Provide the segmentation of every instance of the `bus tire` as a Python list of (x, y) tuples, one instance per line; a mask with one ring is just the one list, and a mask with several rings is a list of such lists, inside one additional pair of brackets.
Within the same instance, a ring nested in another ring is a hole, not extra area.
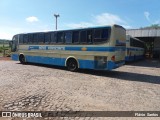
[(78, 63), (77, 62), (74, 58), (71, 58), (67, 60), (67, 66), (68, 70), (73, 72), (77, 71), (78, 67)]
[(22, 53), (19, 57), (19, 60), (21, 64), (25, 64), (26, 62), (25, 57)]

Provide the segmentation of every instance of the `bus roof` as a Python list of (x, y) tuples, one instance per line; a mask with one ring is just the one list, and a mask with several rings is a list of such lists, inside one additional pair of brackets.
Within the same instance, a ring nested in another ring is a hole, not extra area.
[[(24, 33), (16, 34), (17, 35), (26, 34), (40, 33), (45, 33), (54, 32), (58, 32), (65, 31), (63, 32), (67, 31), (71, 31), (82, 30), (92, 29), (96, 28), (94, 29), (99, 28), (111, 28), (112, 26), (121, 28), (126, 29), (121, 26), (116, 24), (114, 24), (112, 25), (101, 26), (89, 27), (83, 28), (69, 29), (63, 30), (59, 30), (55, 31), (57, 30), (53, 31), (55, 30), (51, 31), (37, 32)], [(15, 36), (15, 35), (14, 35), (14, 36)]]

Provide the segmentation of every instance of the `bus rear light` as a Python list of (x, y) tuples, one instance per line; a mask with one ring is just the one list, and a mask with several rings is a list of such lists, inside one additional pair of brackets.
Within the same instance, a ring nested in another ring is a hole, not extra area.
[(112, 59), (110, 60), (115, 61), (115, 55), (110, 58)]

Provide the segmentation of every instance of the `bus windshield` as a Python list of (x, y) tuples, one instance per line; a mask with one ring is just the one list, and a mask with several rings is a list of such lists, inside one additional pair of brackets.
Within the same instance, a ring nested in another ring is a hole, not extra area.
[(17, 49), (18, 40), (18, 36), (16, 36), (18, 35), (14, 36), (11, 42), (11, 52), (15, 52)]

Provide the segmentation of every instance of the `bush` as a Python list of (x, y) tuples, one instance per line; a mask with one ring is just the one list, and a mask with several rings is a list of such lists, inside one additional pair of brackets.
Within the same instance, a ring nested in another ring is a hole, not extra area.
[(4, 51), (3, 50), (0, 46), (0, 53)]

